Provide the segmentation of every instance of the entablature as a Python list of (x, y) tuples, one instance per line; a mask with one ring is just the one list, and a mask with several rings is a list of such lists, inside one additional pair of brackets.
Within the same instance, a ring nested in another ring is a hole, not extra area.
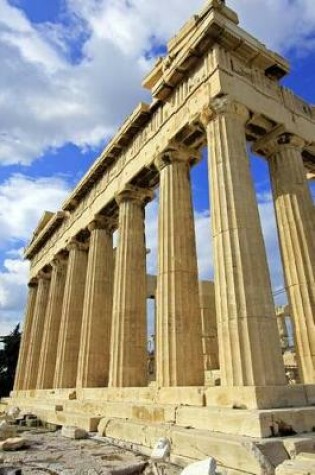
[[(153, 162), (161, 150), (165, 149), (170, 141), (174, 139), (189, 147), (199, 149), (207, 142), (199, 120), (202, 110), (210, 105), (212, 100), (223, 95), (228, 95), (234, 100), (246, 106), (250, 112), (250, 118), (246, 127), (246, 135), (249, 142), (254, 142), (277, 126), (282, 125), (300, 135), (308, 145), (302, 153), (309, 174), (315, 173), (315, 109), (298, 97), (291, 91), (282, 87), (274, 77), (267, 76), (260, 62), (262, 57), (257, 53), (255, 58), (249, 54), (246, 60), (242, 50), (249, 42), (243, 41), (229, 51), (217, 42), (190, 66), (189, 73), (184, 75), (165, 101), (155, 99), (150, 105), (141, 103), (122, 126), (101, 155), (64, 203), (63, 210), (52, 218), (27, 247), (25, 256), (32, 261), (34, 272), (40, 268), (50, 256), (59, 252), (67, 243), (70, 238), (88, 226), (91, 214), (103, 213), (110, 217), (116, 217), (118, 212), (114, 198), (115, 192), (128, 184), (145, 187), (154, 188), (158, 185), (158, 174)], [(179, 39), (171, 47), (175, 49), (182, 43), (185, 50), (190, 47), (190, 40), (193, 35), (193, 28), (189, 32), (189, 40)], [(241, 34), (246, 34), (234, 22), (225, 19), (229, 29), (234, 28)], [(265, 48), (258, 41), (251, 42)], [(272, 58), (278, 58), (282, 58), (272, 53)]]

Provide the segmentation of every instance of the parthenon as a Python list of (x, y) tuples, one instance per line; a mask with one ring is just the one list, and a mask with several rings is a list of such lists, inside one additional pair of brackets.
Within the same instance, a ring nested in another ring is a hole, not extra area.
[[(315, 427), (315, 245), (314, 208), (309, 183), (315, 176), (315, 109), (279, 82), (290, 72), (286, 59), (268, 49), (240, 27), (237, 14), (221, 0), (208, 0), (203, 10), (189, 20), (167, 46), (167, 55), (159, 59), (142, 84), (153, 94), (151, 104), (141, 103), (124, 123), (57, 213), (45, 213), (25, 251), (31, 266), (25, 322), (14, 389), (8, 403), (33, 412), (46, 421), (58, 424), (74, 424), (105, 436), (136, 444), (149, 452), (160, 435), (171, 439), (173, 456), (193, 460), (214, 455), (231, 474), (274, 474), (267, 451), (261, 449), (263, 441), (268, 447), (285, 434), (311, 433)], [(300, 384), (287, 384), (257, 199), (250, 170), (250, 152), (264, 157), (269, 166), (280, 246), (291, 315), (294, 325)], [(204, 146), (208, 149), (209, 182), (214, 259), (214, 285), (199, 283), (190, 173), (191, 167), (197, 166)], [(145, 208), (159, 190), (158, 237), (158, 268), (154, 293), (156, 300), (155, 346), (155, 378), (150, 381), (148, 367), (146, 299), (150, 293), (146, 267)], [(113, 234), (117, 230), (119, 235), (117, 249), (113, 248)]]

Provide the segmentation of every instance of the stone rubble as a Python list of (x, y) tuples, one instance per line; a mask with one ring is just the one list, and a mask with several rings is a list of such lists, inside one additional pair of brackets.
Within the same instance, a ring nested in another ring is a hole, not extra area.
[(11, 438), (15, 436), (17, 432), (17, 428), (14, 426), (9, 424), (5, 421), (1, 421), (0, 424), (0, 441), (7, 440), (5, 439)]
[[(91, 438), (78, 440), (63, 437), (61, 431), (52, 432), (42, 429), (27, 430), (27, 438), (28, 446), (16, 452), (2, 452), (0, 460), (0, 475), (9, 474), (3, 469), (21, 470), (23, 475), (42, 475), (46, 474), (55, 475), (131, 475), (135, 474), (154, 475), (153, 468), (148, 458), (128, 450), (113, 445), (109, 443), (96, 441)], [(168, 475), (177, 475), (181, 474), (181, 468), (168, 464), (164, 473)], [(24, 433), (22, 435), (24, 440)]]
[(62, 428), (61, 435), (64, 437), (73, 439), (77, 440), (78, 439), (84, 439), (88, 437), (88, 435), (86, 431), (77, 427), (73, 426), (63, 426)]
[(0, 443), (0, 451), (14, 451), (19, 450), (25, 447), (27, 447), (28, 444), (26, 439), (22, 437), (16, 437), (12, 438), (8, 438), (4, 441)]

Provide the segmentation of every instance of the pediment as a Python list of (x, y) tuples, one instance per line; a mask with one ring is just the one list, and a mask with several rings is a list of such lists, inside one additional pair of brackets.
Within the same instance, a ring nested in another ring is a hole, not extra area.
[(50, 222), (54, 215), (54, 213), (49, 211), (45, 211), (39, 221), (33, 233), (33, 236), (31, 242), (35, 239), (46, 226), (46, 225)]

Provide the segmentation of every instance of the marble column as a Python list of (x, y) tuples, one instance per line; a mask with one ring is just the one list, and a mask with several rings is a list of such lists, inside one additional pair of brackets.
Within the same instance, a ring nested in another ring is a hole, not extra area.
[(38, 287), (36, 301), (34, 309), (34, 314), (29, 341), (27, 346), (28, 354), (25, 370), (25, 383), (23, 389), (36, 389), (39, 365), (39, 361), (43, 338), (46, 310), (48, 301), (51, 277), (50, 272), (45, 272), (41, 271), (38, 275)]
[(54, 377), (56, 365), (57, 351), (57, 345), (59, 334), (61, 320), (63, 299), (65, 287), (67, 266), (67, 257), (63, 255), (58, 255), (52, 262), (52, 271), (50, 291), (46, 313), (45, 323), (42, 347), (39, 362), (39, 369), (37, 383), (37, 389), (48, 389), (53, 388)]
[(202, 118), (206, 128), (209, 151), (208, 156), (209, 164), (214, 255), (216, 312), (218, 325), (219, 355), (222, 386), (262, 386), (285, 385), (286, 381), (281, 351), (266, 255), (257, 204), (246, 147), (245, 132), (245, 124), (249, 116), (248, 111), (242, 105), (232, 102), (226, 97), (213, 101), (209, 110), (205, 110)]
[(77, 387), (104, 387), (108, 385), (111, 330), (113, 291), (113, 222), (105, 217), (99, 216), (89, 225), (90, 238), (87, 273), (85, 292), (81, 339), (78, 368)]
[(83, 305), (86, 277), (88, 255), (87, 250), (87, 245), (72, 239), (68, 246), (69, 256), (65, 287), (62, 310), (61, 322), (58, 341), (56, 368), (54, 382), (54, 388), (74, 388), (76, 385), (78, 360), (81, 335), (81, 330), (83, 310)]
[(144, 207), (146, 202), (152, 199), (153, 195), (151, 191), (129, 186), (116, 197), (119, 208), (119, 238), (115, 260), (115, 268), (111, 346), (111, 352), (109, 382), (109, 386), (116, 387), (140, 387), (147, 385), (147, 358), (146, 291), (146, 253), (144, 220), (145, 216)]
[(283, 132), (278, 135), (266, 137), (256, 144), (255, 148), (262, 150), (269, 159), (270, 172), (280, 245), (287, 289), (290, 302), (291, 311), (295, 326), (296, 341), (300, 364), (300, 373), (301, 379), (304, 383), (315, 384), (315, 232), (314, 207), (306, 176), (306, 172), (301, 154), (304, 143), (301, 139), (291, 134)]
[(280, 340), (282, 350), (285, 351), (287, 348), (288, 350), (288, 331), (287, 329), (285, 317), (281, 315), (277, 315), (277, 321), (278, 329)]
[(217, 329), (215, 305), (215, 298), (214, 287), (212, 282), (199, 281), (200, 303), (201, 311), (202, 333), (202, 345), (205, 371), (215, 370), (219, 369), (219, 357), (218, 342)]
[(38, 283), (37, 279), (32, 279), (28, 285), (29, 289), (27, 303), (24, 325), (22, 333), (21, 343), (16, 373), (15, 377), (14, 390), (18, 391), (23, 389), (26, 370), (27, 356), (28, 356), (32, 325), (34, 316), (34, 311), (37, 297)]
[(160, 173), (159, 221), (158, 242), (157, 308), (156, 361), (157, 385), (162, 387), (175, 386), (196, 386), (204, 384), (204, 379), (202, 347), (201, 311), (199, 297), (197, 259), (193, 208), (191, 192), (190, 171), (190, 161), (200, 154), (192, 153), (187, 149), (175, 144), (155, 161)]

